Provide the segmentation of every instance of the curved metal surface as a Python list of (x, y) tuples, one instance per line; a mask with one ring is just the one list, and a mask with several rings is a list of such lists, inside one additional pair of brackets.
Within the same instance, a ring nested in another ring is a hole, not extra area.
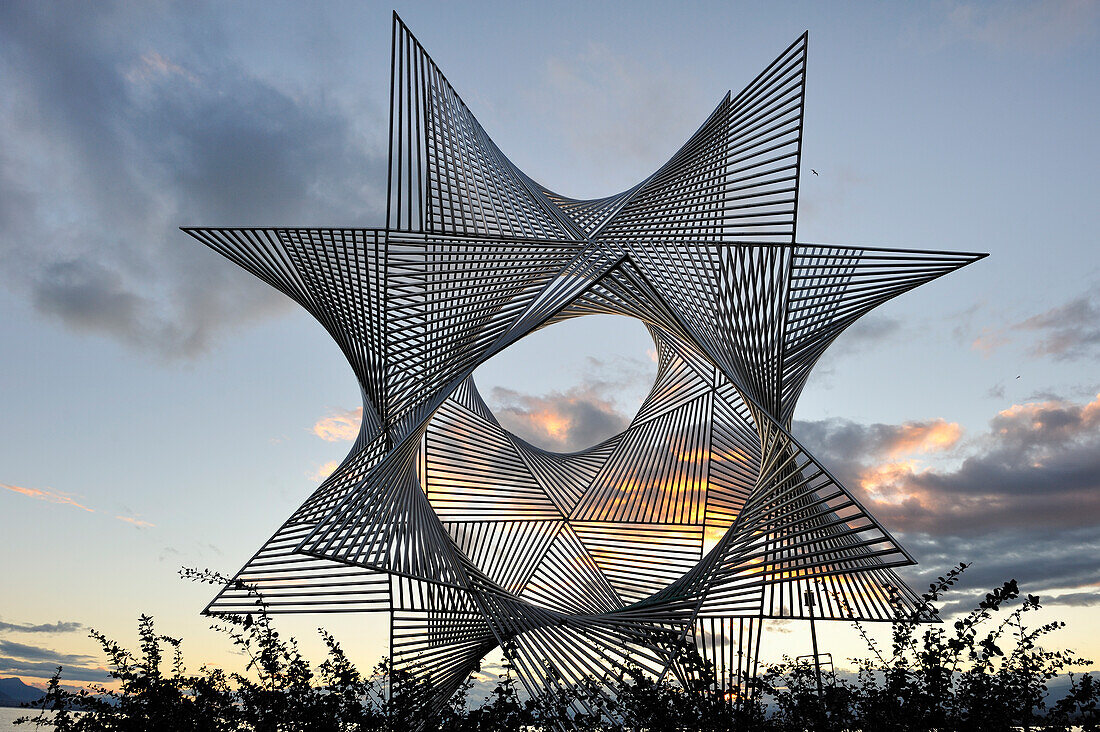
[[(795, 242), (807, 39), (802, 35), (737, 95), (727, 94), (691, 139), (653, 175), (626, 192), (584, 202), (554, 193), (523, 174), (502, 154), (400, 19), (394, 15), (388, 222), (385, 229), (189, 228), (185, 231), (295, 300), (325, 327), (346, 355), (363, 390), (361, 433), (347, 457), (234, 578), (261, 591), (272, 612), (390, 612), (395, 664), (436, 683), (438, 702), (447, 698), (489, 650), (504, 644), (531, 692), (551, 691), (592, 677), (609, 682), (634, 665), (658, 674), (690, 674), (679, 659), (691, 647), (716, 666), (718, 690), (739, 689), (754, 672), (760, 625), (765, 618), (804, 618), (806, 592), (816, 596), (816, 617), (889, 620), (917, 599), (891, 570), (913, 559), (789, 431), (795, 404), (815, 362), (840, 333), (869, 309), (985, 255), (845, 247)], [(647, 399), (625, 432), (582, 452), (565, 455), (540, 450), (502, 429), (471, 380), (475, 368), (517, 340), (554, 322), (595, 313), (627, 315), (645, 322), (658, 348), (658, 375)], [(235, 582), (224, 588), (206, 609), (214, 614), (249, 611), (255, 601)]]

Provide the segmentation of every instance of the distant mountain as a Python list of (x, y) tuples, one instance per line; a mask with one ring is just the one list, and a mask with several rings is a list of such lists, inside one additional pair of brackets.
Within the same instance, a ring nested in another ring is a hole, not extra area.
[(23, 703), (36, 701), (44, 696), (44, 690), (26, 684), (17, 678), (0, 678), (0, 706), (17, 707)]

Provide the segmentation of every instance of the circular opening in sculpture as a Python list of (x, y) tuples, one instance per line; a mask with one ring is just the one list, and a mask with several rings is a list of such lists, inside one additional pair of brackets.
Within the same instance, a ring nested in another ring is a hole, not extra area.
[(613, 315), (588, 315), (553, 324), (518, 341), (478, 368), (473, 376), (479, 391), (503, 428), (535, 446), (556, 453), (576, 452), (601, 443), (626, 429), (653, 385), (657, 370), (655, 345), (644, 324), (637, 319)]

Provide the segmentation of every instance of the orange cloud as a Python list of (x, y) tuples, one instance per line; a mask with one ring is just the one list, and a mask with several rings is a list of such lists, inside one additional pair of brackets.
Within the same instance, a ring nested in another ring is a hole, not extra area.
[(584, 388), (540, 397), (521, 394), (498, 388), (493, 393), (502, 404), (493, 409), (504, 428), (543, 448), (563, 452), (569, 452), (595, 444), (616, 434), (627, 426), (629, 419), (615, 408), (613, 403), (597, 394), (592, 389)]
[(1032, 426), (1039, 427), (1042, 423), (1039, 417), (1042, 413), (1057, 409), (1061, 406), (1060, 402), (1054, 401), (1047, 401), (1045, 402), (1031, 402), (1023, 404), (1014, 404), (1007, 408), (998, 412), (998, 417), (1010, 420), (1016, 420), (1021, 418), (1030, 417), (1032, 422)]
[(127, 517), (129, 516), (116, 515), (115, 518), (117, 519), (131, 524), (138, 528), (148, 528), (155, 527), (155, 524), (143, 520), (136, 517)]
[(1095, 526), (1100, 504), (1097, 483), (1100, 468), (1100, 394), (1086, 403), (1055, 399), (1015, 404), (997, 413), (990, 422), (989, 432), (976, 438), (966, 448), (965, 460), (954, 469), (921, 466), (920, 451), (940, 449), (938, 445), (957, 442), (957, 436), (943, 426), (926, 425), (927, 429), (878, 443), (879, 449), (868, 454), (868, 460), (857, 466), (853, 487), (861, 488), (873, 512), (883, 523), (901, 531), (920, 531), (938, 535), (977, 536), (992, 529)]
[(958, 423), (949, 423), (942, 419), (937, 419), (929, 423), (906, 423), (900, 426), (887, 446), (887, 456), (892, 457), (941, 451), (953, 447), (961, 437), (962, 431)]
[(1093, 401), (1082, 405), (1074, 404), (1059, 400), (1053, 400), (1015, 404), (1004, 410), (1000, 411), (991, 423), (996, 433), (1004, 437), (1030, 435), (1048, 440), (1073, 440), (1078, 439), (1100, 425), (1100, 393)]
[(859, 484), (874, 503), (898, 506), (913, 502), (922, 503), (921, 498), (912, 488), (914, 478), (927, 473), (929, 469), (922, 469), (920, 461), (910, 456), (943, 451), (949, 449), (957, 444), (962, 435), (962, 428), (956, 423), (938, 419), (929, 422), (911, 422), (899, 425), (882, 446), (885, 461), (864, 468), (858, 475)]
[(306, 475), (312, 480), (317, 481), (322, 481), (331, 475), (334, 470), (339, 466), (340, 461), (336, 460), (332, 460), (325, 463), (317, 468), (314, 472)]
[(1081, 417), (1084, 424), (1088, 426), (1092, 426), (1100, 424), (1100, 393), (1098, 393), (1095, 400), (1087, 404), (1082, 408)]
[(871, 467), (863, 471), (859, 476), (860, 485), (867, 493), (868, 497), (874, 502), (898, 505), (916, 498), (916, 494), (909, 492), (905, 487), (910, 478), (919, 473), (917, 460), (909, 460), (889, 462)]
[(529, 414), (527, 418), (527, 425), (535, 431), (539, 432), (552, 441), (562, 441), (567, 438), (572, 422), (571, 418), (549, 408)]
[(347, 441), (353, 441), (358, 435), (362, 419), (363, 408), (359, 407), (355, 409), (341, 412), (335, 412), (317, 421), (313, 426), (311, 431), (321, 439), (332, 442)]
[[(49, 489), (38, 489), (0, 483), (0, 487), (22, 495), (56, 504), (72, 506), (91, 513), (96, 513), (96, 510), (76, 501), (72, 494), (60, 492)], [(114, 518), (131, 524), (139, 528), (150, 528), (156, 525), (136, 517), (117, 515)]]
[(1020, 420), (1029, 422), (1031, 427), (1038, 429), (1046, 427), (1059, 426), (1067, 422), (1066, 416), (1071, 419), (1075, 416), (1082, 426), (1093, 426), (1100, 422), (1100, 393), (1094, 400), (1080, 407), (1057, 400), (1016, 404), (998, 413), (998, 417), (1004, 420)]
[(40, 500), (62, 505), (69, 505), (90, 512), (96, 511), (74, 500), (71, 494), (54, 491), (50, 489), (37, 489), (0, 483), (0, 486), (10, 491)]

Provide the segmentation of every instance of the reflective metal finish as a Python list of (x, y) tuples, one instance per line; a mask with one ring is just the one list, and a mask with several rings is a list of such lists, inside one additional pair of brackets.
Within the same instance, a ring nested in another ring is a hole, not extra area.
[[(873, 307), (985, 255), (805, 244), (796, 240), (807, 35), (800, 36), (739, 94), (727, 94), (691, 139), (653, 175), (625, 192), (588, 202), (556, 194), (525, 175), (501, 153), (405, 25), (394, 15), (388, 221), (385, 229), (186, 228), (186, 232), (295, 300), (324, 326), (344, 351), (361, 385), (364, 417), (358, 438), (346, 459), (239, 572), (237, 579), (260, 590), (272, 612), (390, 612), (396, 666), (432, 680), (442, 702), (489, 651), (504, 644), (531, 692), (551, 692), (590, 677), (609, 682), (632, 664), (657, 674), (689, 675), (684, 649), (695, 649), (716, 667), (715, 691), (738, 693), (753, 675), (764, 618), (807, 618), (806, 596), (814, 598), (816, 617), (890, 620), (917, 598), (891, 570), (914, 560), (790, 432), (795, 404), (815, 362), (841, 332)], [(652, 334), (660, 361), (652, 391), (625, 432), (582, 452), (557, 455), (530, 445), (501, 427), (472, 382), (475, 368), (519, 339), (556, 322), (596, 312), (640, 318)], [(213, 613), (247, 612), (255, 606), (245, 587), (233, 582), (206, 609)]]

